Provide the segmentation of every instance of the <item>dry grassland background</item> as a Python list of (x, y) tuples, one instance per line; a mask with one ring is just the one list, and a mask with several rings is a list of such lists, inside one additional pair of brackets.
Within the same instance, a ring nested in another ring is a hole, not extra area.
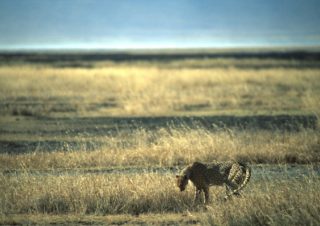
[[(0, 72), (0, 223), (7, 224), (69, 224), (178, 224), (213, 225), (316, 225), (320, 223), (319, 176), (320, 149), (319, 132), (320, 94), (320, 71), (319, 54), (315, 52), (285, 52), (273, 50), (274, 52), (202, 52), (176, 53), (172, 52), (116, 54), (66, 54), (1, 54)], [(224, 188), (211, 188), (212, 203), (206, 207), (193, 205), (193, 189), (190, 184), (185, 193), (180, 193), (174, 184), (174, 175), (186, 165), (195, 161), (210, 162), (230, 159), (247, 162), (253, 167), (253, 178), (243, 192), (243, 197), (223, 202)]]

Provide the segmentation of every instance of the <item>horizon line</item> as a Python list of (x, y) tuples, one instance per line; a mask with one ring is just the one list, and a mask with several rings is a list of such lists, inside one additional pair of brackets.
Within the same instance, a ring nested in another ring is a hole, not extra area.
[(304, 45), (238, 45), (230, 46), (232, 45), (220, 46), (177, 46), (173, 47), (169, 46), (153, 47), (109, 47), (57, 47), (59, 46), (51, 47), (18, 47), (0, 48), (0, 53), (7, 52), (116, 52), (137, 51), (172, 51), (179, 50), (177, 51), (186, 50), (244, 50), (248, 50), (253, 49), (251, 50), (257, 49), (255, 50), (264, 49), (276, 49), (293, 50), (310, 49), (318, 51), (320, 50), (320, 44), (312, 45), (308, 45), (302, 44)]

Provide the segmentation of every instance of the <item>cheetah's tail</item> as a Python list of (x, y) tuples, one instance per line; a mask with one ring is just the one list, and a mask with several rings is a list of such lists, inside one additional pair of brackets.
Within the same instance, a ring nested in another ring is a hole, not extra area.
[(239, 187), (231, 192), (228, 196), (232, 195), (237, 193), (245, 187), (249, 181), (251, 177), (251, 168), (245, 164), (244, 163), (240, 163), (238, 164), (245, 168), (246, 172), (245, 170), (245, 177), (243, 181)]

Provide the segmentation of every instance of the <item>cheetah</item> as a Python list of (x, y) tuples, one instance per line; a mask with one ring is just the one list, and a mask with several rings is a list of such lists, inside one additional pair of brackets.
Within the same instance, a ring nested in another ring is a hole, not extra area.
[(184, 191), (187, 185), (189, 180), (192, 182), (195, 187), (195, 196), (194, 200), (197, 201), (200, 196), (201, 192), (203, 191), (205, 195), (205, 204), (209, 203), (209, 186), (213, 185), (216, 186), (221, 186), (225, 185), (226, 189), (226, 196), (223, 198), (226, 200), (232, 195), (240, 196), (239, 191), (243, 189), (248, 182), (251, 176), (251, 168), (244, 163), (236, 162), (221, 162), (208, 164), (204, 164), (199, 162), (195, 162), (183, 169), (180, 175), (176, 175), (176, 179), (177, 185), (180, 189), (180, 191)]

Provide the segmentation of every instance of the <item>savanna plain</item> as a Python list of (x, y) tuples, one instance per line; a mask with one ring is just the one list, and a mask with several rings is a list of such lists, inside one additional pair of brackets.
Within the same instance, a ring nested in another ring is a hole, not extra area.
[[(131, 225), (320, 225), (320, 142), (319, 138), (320, 90), (320, 51), (313, 49), (296, 50), (290, 49), (251, 49), (245, 50), (183, 50), (116, 52), (64, 52), (0, 53), (0, 224), (11, 225), (28, 224)], [(240, 196), (223, 201), (225, 187), (210, 187), (211, 202), (207, 206), (193, 203), (193, 187), (190, 183), (185, 192), (180, 192), (175, 183), (175, 174), (193, 161), (208, 162), (234, 160), (248, 163), (252, 168), (252, 177)]]

